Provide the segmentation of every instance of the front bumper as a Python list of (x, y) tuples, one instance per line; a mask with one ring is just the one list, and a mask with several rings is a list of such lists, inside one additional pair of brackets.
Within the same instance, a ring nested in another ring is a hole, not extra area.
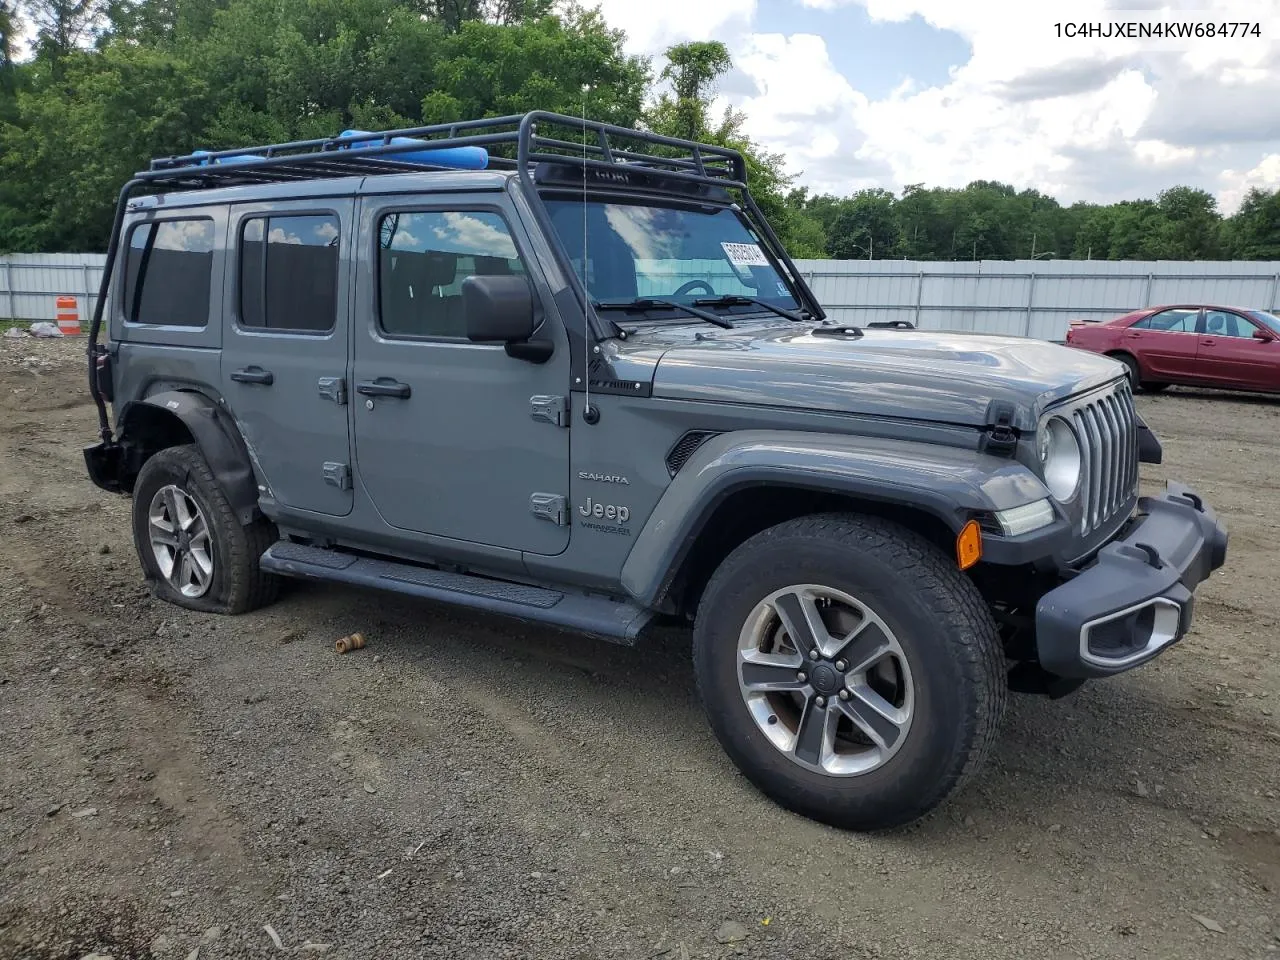
[(1192, 619), (1195, 588), (1225, 562), (1228, 534), (1213, 512), (1192, 489), (1172, 481), (1160, 496), (1140, 498), (1137, 505), (1138, 519), (1118, 538), (1102, 548), (1091, 565), (1040, 598), (1034, 617), (1039, 664), (1048, 673), (1073, 680), (1117, 674), (1151, 660), (1185, 635)]

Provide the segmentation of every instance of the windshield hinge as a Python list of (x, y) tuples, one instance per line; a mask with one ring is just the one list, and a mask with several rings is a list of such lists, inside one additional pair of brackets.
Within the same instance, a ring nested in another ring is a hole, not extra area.
[(1012, 425), (1016, 408), (1010, 402), (997, 400), (991, 402), (988, 408), (988, 430), (980, 445), (981, 452), (1002, 456), (1012, 456), (1016, 449), (1017, 434)]

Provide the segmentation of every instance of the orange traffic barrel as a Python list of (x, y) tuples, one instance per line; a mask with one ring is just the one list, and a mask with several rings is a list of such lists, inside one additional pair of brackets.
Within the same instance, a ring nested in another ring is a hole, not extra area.
[(58, 296), (56, 300), (56, 322), (61, 333), (65, 336), (78, 336), (81, 331), (77, 299), (73, 296)]

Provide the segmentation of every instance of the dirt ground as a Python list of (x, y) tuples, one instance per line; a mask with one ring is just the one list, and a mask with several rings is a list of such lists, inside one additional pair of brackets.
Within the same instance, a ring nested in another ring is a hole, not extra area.
[[(148, 599), (129, 540), (129, 502), (99, 492), (85, 477), (80, 449), (96, 432), (84, 385), (80, 342), (0, 341), (0, 879), (0, 958), (48, 960), (302, 956), (380, 960), (416, 957), (693, 958), (1247, 958), (1280, 957), (1280, 594), (1275, 577), (1280, 401), (1179, 390), (1138, 403), (1165, 443), (1165, 464), (1142, 470), (1149, 486), (1175, 477), (1195, 485), (1224, 516), (1232, 535), (1227, 567), (1201, 589), (1195, 633), (1155, 663), (1057, 702), (1015, 696), (994, 758), (966, 792), (919, 826), (880, 836), (847, 835), (780, 811), (737, 774), (710, 735), (694, 695), (687, 633), (671, 630), (633, 650), (349, 589), (295, 585), (275, 607), (237, 619), (193, 615)], [(366, 650), (338, 657), (333, 640), (358, 629), (370, 639)]]

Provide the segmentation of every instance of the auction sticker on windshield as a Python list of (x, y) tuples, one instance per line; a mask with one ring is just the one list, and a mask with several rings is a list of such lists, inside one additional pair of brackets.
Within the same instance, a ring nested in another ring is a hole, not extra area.
[(750, 243), (742, 243), (722, 242), (721, 245), (730, 263), (736, 266), (768, 266), (769, 262), (758, 245)]

